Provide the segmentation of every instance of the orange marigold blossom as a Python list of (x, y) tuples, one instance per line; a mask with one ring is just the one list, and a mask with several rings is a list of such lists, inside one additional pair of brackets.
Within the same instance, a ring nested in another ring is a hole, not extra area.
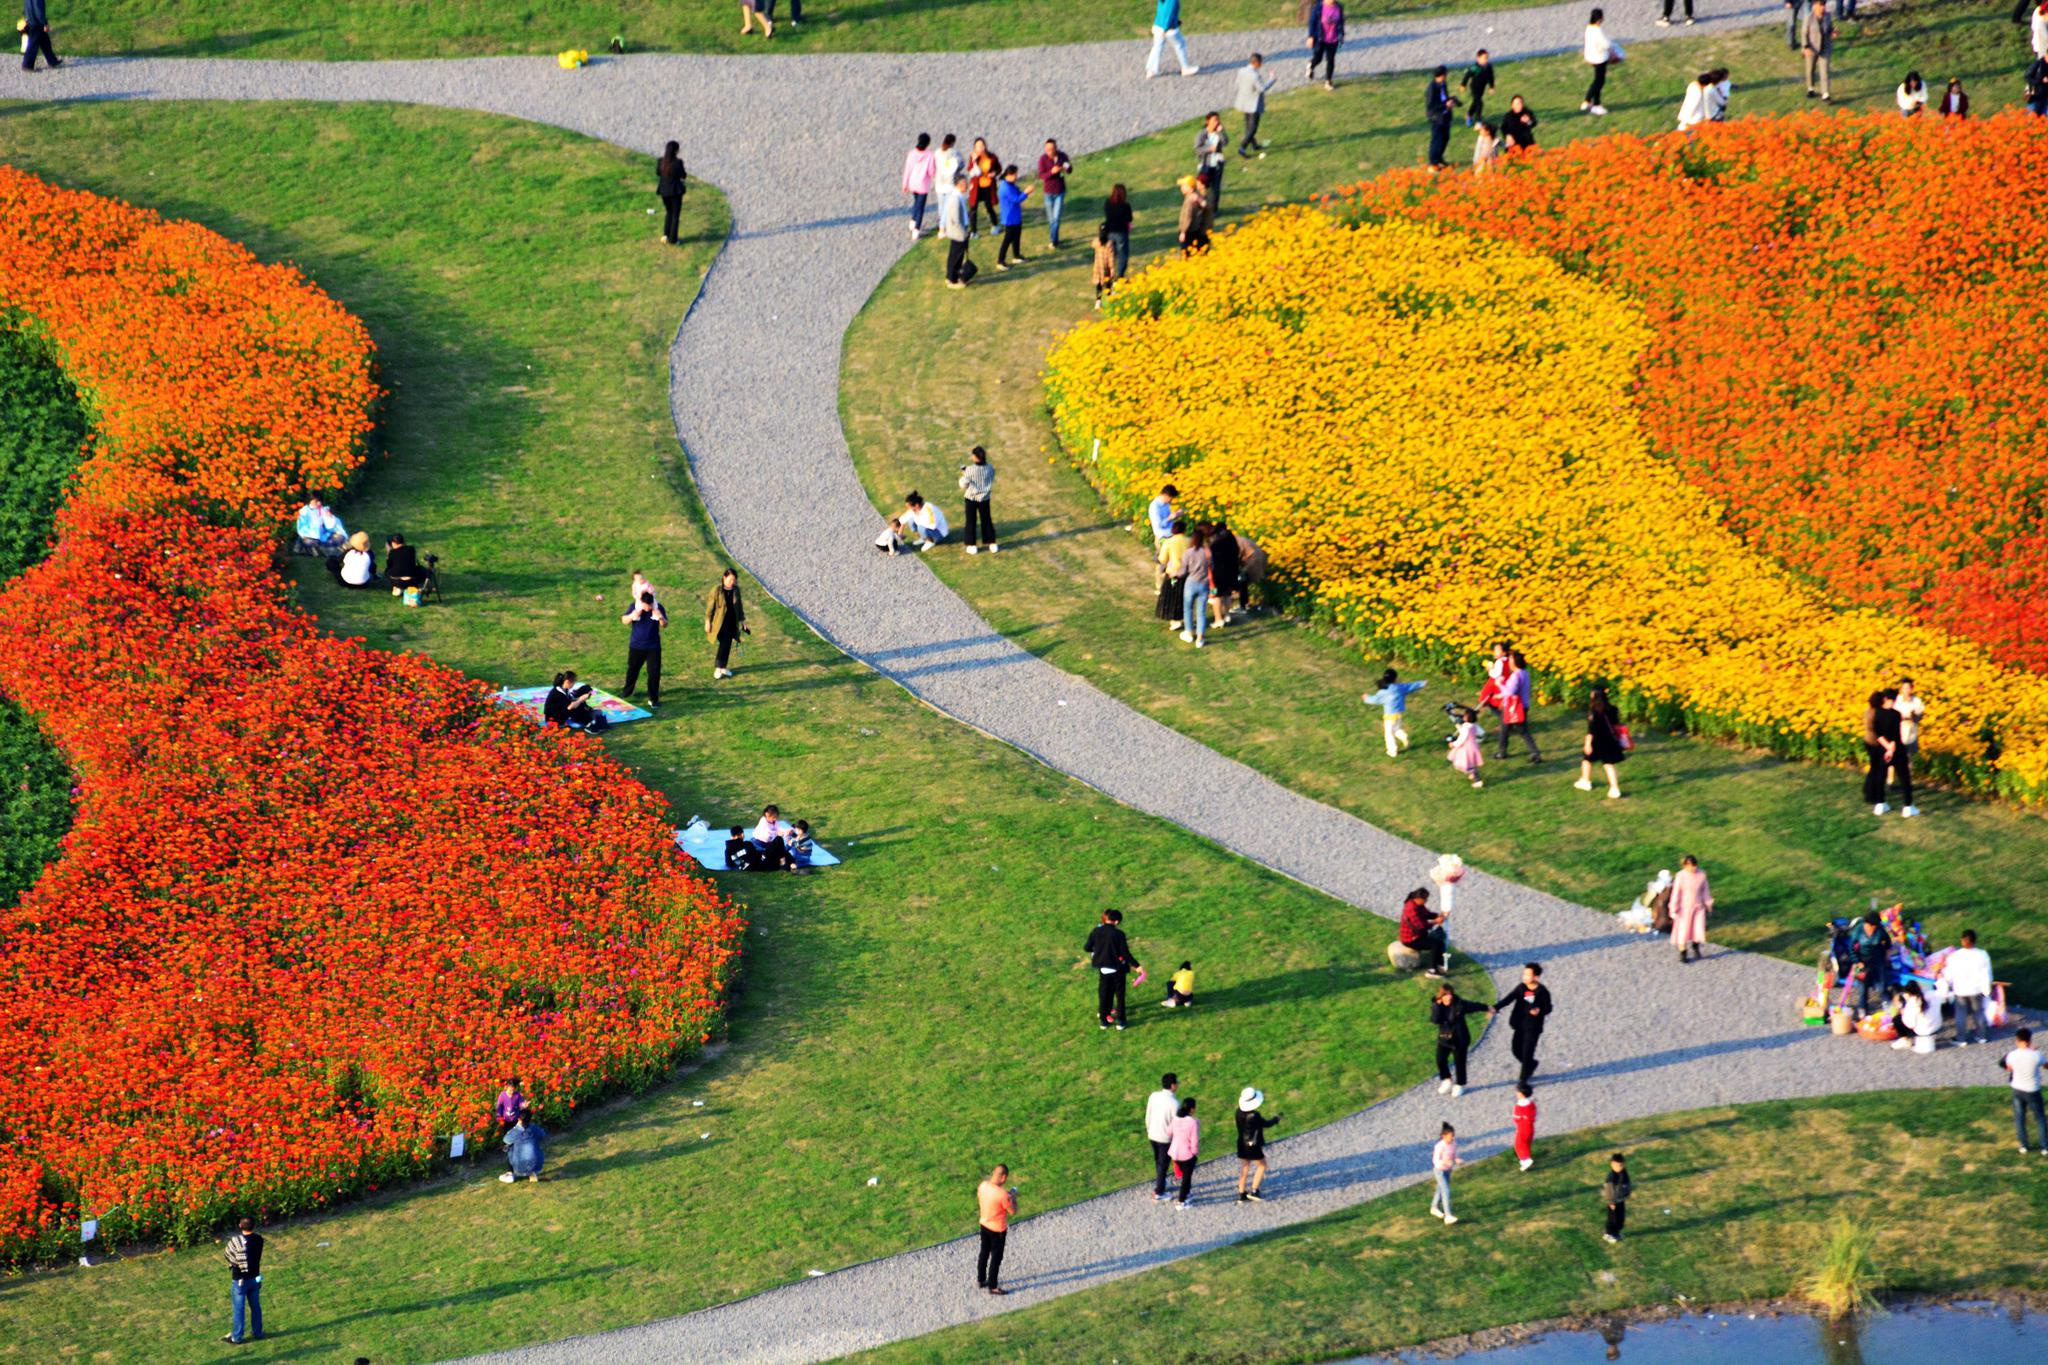
[(1520, 641), (1555, 691), (1608, 681), (1636, 713), (1811, 758), (1856, 754), (1863, 696), (1885, 679), (1911, 672), (1930, 698), (1922, 761), (1945, 777), (2032, 800), (2048, 792), (2048, 710), (2027, 678), (1993, 662), (1980, 646), (1878, 610), (1846, 605), (1786, 572), (1723, 524), (1721, 509), (1653, 451), (1628, 386), (1654, 333), (1640, 306), (1618, 291), (1519, 245), (1397, 218), (1348, 226), (1315, 209), (1277, 209), (1220, 238), (1208, 255), (1159, 263), (1134, 278), (1095, 320), (1064, 336), (1049, 355), (1047, 381), (1060, 437), (1118, 508), (1133, 512), (1168, 479), (1196, 516), (1217, 509), (1268, 548), (1277, 576), (1375, 649), (1390, 648), (1452, 668), (1473, 668), (1494, 638)]
[(105, 1235), (191, 1241), (233, 1212), (292, 1213), (427, 1170), (453, 1132), (484, 1140), (498, 1083), (515, 1073), (544, 1113), (563, 1114), (602, 1090), (645, 1084), (708, 1036), (736, 966), (743, 923), (672, 847), (664, 802), (585, 738), (544, 731), (487, 700), (488, 688), (431, 662), (321, 635), (274, 572), (275, 528), (311, 488), (338, 487), (361, 460), (376, 397), (370, 340), (360, 323), (288, 266), (266, 265), (210, 231), (0, 169), (0, 309), (45, 333), (90, 407), (95, 433), (49, 558), (0, 590), (0, 689), (35, 712), (79, 773), (81, 800), (61, 856), (16, 906), (0, 911), (0, 1262), (53, 1257), (74, 1244), (79, 1216), (117, 1206)]

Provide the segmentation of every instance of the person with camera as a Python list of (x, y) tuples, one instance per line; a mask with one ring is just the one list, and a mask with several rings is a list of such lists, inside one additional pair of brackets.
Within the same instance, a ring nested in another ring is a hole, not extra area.
[(416, 547), (409, 545), (401, 533), (394, 532), (388, 537), (385, 565), (385, 576), (391, 585), (393, 596), (403, 596), (409, 589), (416, 590), (423, 588), (438, 557), (433, 555), (426, 556), (423, 566)]
[(649, 709), (658, 708), (662, 665), (661, 634), (667, 623), (666, 613), (659, 603), (651, 587), (642, 590), (632, 608), (620, 618), (629, 629), (629, 643), (625, 681), (621, 696), (632, 698), (643, 666), (647, 675), (647, 697)]

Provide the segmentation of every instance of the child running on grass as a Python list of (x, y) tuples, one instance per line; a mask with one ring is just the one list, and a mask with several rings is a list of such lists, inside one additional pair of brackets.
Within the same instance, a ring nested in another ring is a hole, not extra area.
[(1451, 1173), (1460, 1164), (1457, 1153), (1455, 1128), (1446, 1121), (1441, 1127), (1441, 1135), (1432, 1152), (1432, 1169), (1434, 1180), (1434, 1191), (1430, 1208), (1431, 1214), (1442, 1219), (1447, 1226), (1455, 1224), (1460, 1220), (1451, 1212)]
[(1514, 1136), (1514, 1148), (1521, 1170), (1528, 1171), (1533, 1165), (1532, 1145), (1537, 1113), (1537, 1106), (1530, 1083), (1522, 1082), (1515, 1087), (1517, 1096), (1512, 1109)]
[(1633, 1189), (1626, 1167), (1624, 1153), (1616, 1152), (1610, 1156), (1610, 1171), (1603, 1185), (1603, 1198), (1606, 1205), (1605, 1241), (1611, 1244), (1621, 1241), (1626, 1214), (1626, 1203)]
[(1377, 691), (1363, 695), (1362, 700), (1365, 705), (1379, 705), (1383, 711), (1383, 730), (1388, 757), (1396, 757), (1409, 745), (1409, 736), (1405, 729), (1405, 713), (1408, 696), (1426, 686), (1426, 681), (1399, 682), (1397, 672), (1390, 668), (1380, 676)]
[(1167, 1008), (1191, 1006), (1194, 977), (1191, 961), (1184, 960), (1172, 975), (1166, 997), (1162, 1003)]

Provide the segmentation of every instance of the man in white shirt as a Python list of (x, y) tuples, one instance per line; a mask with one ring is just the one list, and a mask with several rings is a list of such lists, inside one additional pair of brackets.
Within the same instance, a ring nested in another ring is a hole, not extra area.
[(1177, 1074), (1169, 1072), (1162, 1077), (1161, 1088), (1148, 1097), (1145, 1114), (1146, 1131), (1155, 1159), (1156, 1176), (1154, 1202), (1163, 1202), (1167, 1199), (1166, 1184), (1171, 1163), (1169, 1155), (1170, 1126), (1178, 1111)]
[(906, 507), (899, 520), (905, 535), (917, 537), (919, 551), (928, 551), (945, 539), (950, 532), (950, 526), (942, 511), (936, 504), (928, 502), (914, 489), (906, 496)]
[(1960, 938), (1961, 946), (1949, 954), (1939, 971), (1939, 979), (1947, 984), (1955, 998), (1954, 1030), (1958, 1046), (1968, 1045), (1972, 1041), (1989, 1041), (1990, 1033), (1984, 1022), (1984, 1007), (1993, 985), (1992, 966), (1988, 953), (1976, 946), (1976, 937), (1973, 931), (1965, 929)]
[(2021, 1028), (2015, 1034), (2016, 1047), (2003, 1058), (2002, 1065), (2009, 1073), (2019, 1150), (2022, 1155), (2028, 1151), (2026, 1117), (2031, 1110), (2041, 1142), (2040, 1154), (2048, 1158), (2048, 1116), (2044, 1116), (2041, 1082), (2044, 1055), (2032, 1046), (2030, 1029)]

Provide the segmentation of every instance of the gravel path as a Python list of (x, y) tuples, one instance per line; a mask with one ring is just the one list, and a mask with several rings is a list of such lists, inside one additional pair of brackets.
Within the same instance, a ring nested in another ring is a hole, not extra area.
[[(1229, 103), (1229, 71), (1142, 81), (1143, 44), (1114, 43), (1036, 52), (728, 58), (653, 56), (606, 60), (574, 74), (528, 58), (349, 64), (158, 60), (75, 62), (56, 75), (0, 71), (0, 97), (385, 100), (490, 111), (568, 128), (651, 154), (670, 135), (683, 140), (693, 172), (729, 194), (736, 228), (672, 348), (672, 405), (702, 496), (735, 558), (824, 637), (936, 707), (1115, 797), (1363, 908), (1386, 915), (1433, 862), (1433, 854), (1292, 792), (1117, 703), (1002, 639), (915, 558), (878, 562), (867, 546), (878, 524), (849, 460), (836, 411), (843, 330), (907, 245), (896, 178), (909, 131), (980, 133), (1014, 156), (1052, 134), (1079, 156)], [(1220, 1196), (1228, 1160), (1198, 1184), (1198, 1206), (1178, 1214), (1127, 1191), (1024, 1220), (1011, 1240), (1007, 1300), (972, 1293), (968, 1242), (911, 1251), (677, 1319), (514, 1353), (521, 1361), (817, 1360), (1050, 1298), (1384, 1194), (1421, 1179), (1438, 1121), (1453, 1117), (1476, 1156), (1502, 1145), (1512, 1069), (1503, 1037), (1488, 1036), (1474, 1054), (1478, 1088), (1453, 1102), (1426, 1085), (1276, 1147), (1273, 1202), (1241, 1207)], [(1616, 933), (1609, 916), (1475, 873), (1462, 888), (1453, 936), (1505, 984), (1523, 959), (1543, 959), (1559, 1008), (1541, 1074), (1546, 1132), (1696, 1107), (1833, 1091), (1991, 1083), (1987, 1052), (1955, 1049), (1924, 1059), (1834, 1040), (1787, 1023), (1811, 975), (1793, 964), (1727, 951), (1682, 968), (1663, 944)], [(1504, 59), (1577, 48), (1584, 4), (1353, 27), (1342, 65), (1351, 74), (1462, 61), (1481, 41)], [(1267, 52), (1284, 88), (1301, 82), (1300, 37), (1292, 31), (1194, 39), (1195, 60), (1233, 66), (1254, 46)], [(1773, 0), (1702, 21), (1702, 28), (1776, 22), (1783, 9)], [(1614, 25), (1624, 40), (1684, 32), (1650, 28), (1647, 9)], [(1181, 796), (1161, 796), (1153, 778), (1168, 769), (1189, 775)], [(1150, 1167), (1135, 1113), (1130, 1158), (1134, 1174)], [(1212, 1152), (1227, 1153), (1221, 1108), (1209, 1117)], [(1284, 143), (1284, 112), (1266, 130)], [(948, 305), (975, 307), (973, 290)]]

